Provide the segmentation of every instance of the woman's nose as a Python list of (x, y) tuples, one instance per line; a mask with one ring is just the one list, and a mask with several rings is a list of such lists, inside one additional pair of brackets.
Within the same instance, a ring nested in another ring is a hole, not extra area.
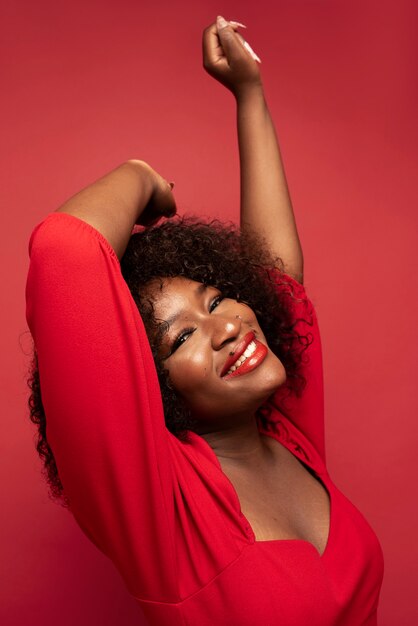
[(224, 345), (237, 339), (240, 335), (242, 320), (241, 315), (212, 315), (211, 318), (213, 326), (212, 331), (212, 345), (215, 350), (221, 349)]

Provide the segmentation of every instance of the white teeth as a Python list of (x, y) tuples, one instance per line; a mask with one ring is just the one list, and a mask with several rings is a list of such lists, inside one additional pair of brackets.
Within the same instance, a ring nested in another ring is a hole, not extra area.
[(252, 341), (248, 346), (246, 350), (244, 351), (243, 356), (245, 356), (247, 358), (253, 354), (256, 348), (256, 345), (254, 341)]
[(227, 374), (230, 374), (240, 367), (248, 357), (249, 357), (254, 353), (256, 349), (256, 345), (255, 341), (251, 341), (244, 352), (235, 363), (228, 371)]

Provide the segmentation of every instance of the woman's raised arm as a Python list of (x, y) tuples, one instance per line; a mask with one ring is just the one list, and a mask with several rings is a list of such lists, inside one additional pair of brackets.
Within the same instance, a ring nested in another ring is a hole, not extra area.
[(204, 66), (208, 73), (225, 85), (234, 95), (237, 103), (237, 118), (241, 179), (241, 227), (256, 232), (265, 238), (273, 255), (282, 258), (286, 272), (302, 283), (303, 279), (303, 256), (275, 130), (264, 96), (259, 66), (257, 62), (251, 54), (242, 44), (244, 40), (236, 31), (237, 27), (234, 22), (224, 25), (218, 17), (217, 23), (205, 29), (203, 43)]
[(176, 208), (173, 196), (171, 192), (172, 186), (145, 162), (140, 160), (129, 160), (79, 192), (60, 207), (57, 212), (67, 213), (79, 218), (91, 225), (105, 237), (115, 251), (120, 260), (123, 255), (135, 224), (151, 225), (155, 223), (163, 216), (171, 217), (175, 214)]

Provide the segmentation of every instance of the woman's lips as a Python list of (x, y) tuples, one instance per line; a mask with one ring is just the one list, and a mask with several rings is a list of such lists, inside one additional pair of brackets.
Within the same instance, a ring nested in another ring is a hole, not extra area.
[(268, 353), (268, 350), (266, 346), (255, 339), (253, 339), (254, 343), (256, 344), (256, 348), (252, 355), (246, 358), (246, 360), (235, 370), (231, 373), (225, 375), (223, 380), (228, 380), (232, 378), (247, 374), (248, 372), (252, 371), (258, 367), (264, 360)]
[(226, 361), (222, 369), (220, 376), (223, 377), (226, 375), (229, 370), (241, 356), (245, 351), (250, 343), (255, 339), (255, 334), (253, 331), (249, 331), (237, 345)]

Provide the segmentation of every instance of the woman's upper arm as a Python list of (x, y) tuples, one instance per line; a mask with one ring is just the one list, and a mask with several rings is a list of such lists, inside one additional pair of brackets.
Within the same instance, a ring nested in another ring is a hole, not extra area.
[(132, 592), (146, 595), (162, 585), (169, 589), (176, 585), (172, 545), (173, 519), (172, 491), (174, 476), (169, 461), (170, 434), (165, 426), (159, 386), (150, 349), (140, 317), (120, 270), (118, 259), (107, 241), (100, 233), (80, 219), (63, 213), (53, 213), (35, 229), (30, 242), (30, 266), (27, 283), (27, 321), (33, 336), (38, 358), (42, 397), (47, 423), (47, 437), (55, 457), (60, 477), (72, 511), (83, 530), (118, 566)]

